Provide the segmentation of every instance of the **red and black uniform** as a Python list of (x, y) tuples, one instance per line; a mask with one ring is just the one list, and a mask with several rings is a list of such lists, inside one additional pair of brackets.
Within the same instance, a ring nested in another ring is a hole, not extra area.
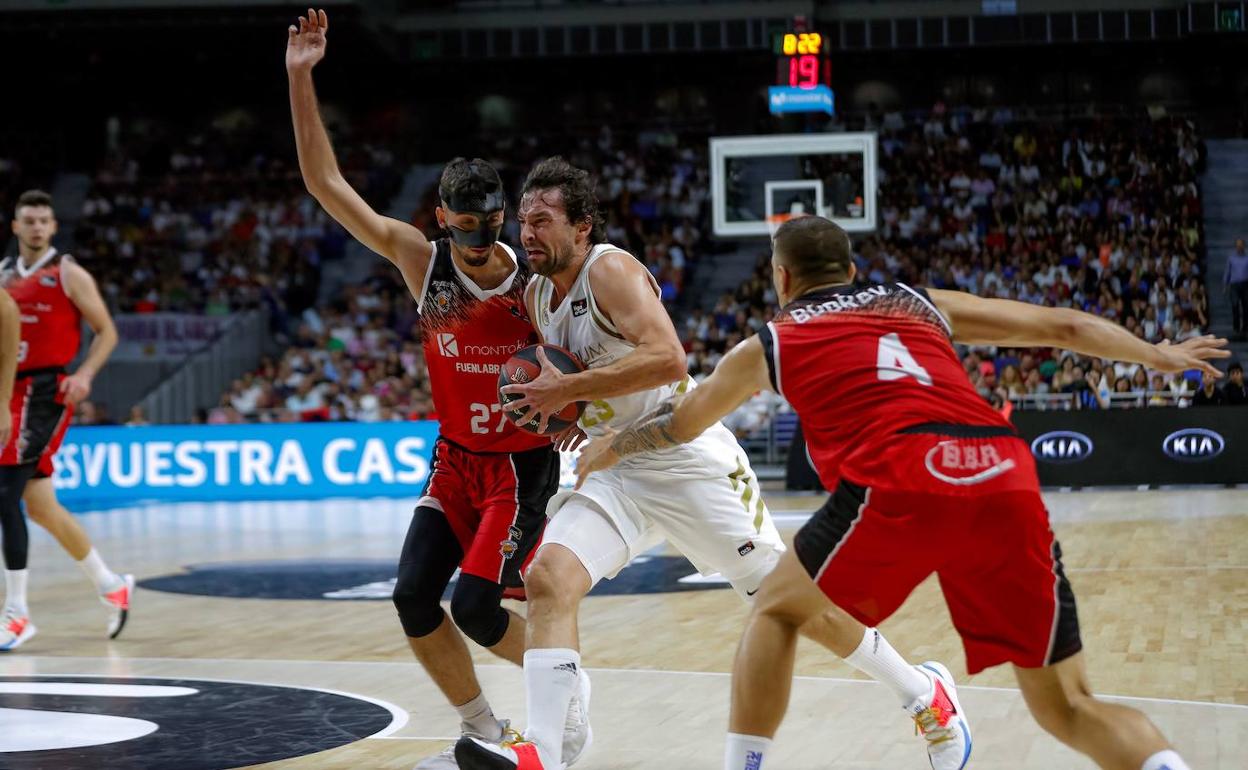
[(0, 261), (0, 283), (10, 294), (18, 306), (21, 322), (21, 339), (18, 350), (17, 371), (10, 407), (13, 424), (12, 438), (0, 451), (0, 467), (36, 463), (35, 478), (48, 477), (53, 473), (52, 458), (60, 447), (72, 416), (72, 407), (65, 403), (59, 387), (65, 376), (65, 368), (77, 354), (81, 340), (81, 313), (65, 291), (61, 264), (73, 258), (50, 249), (30, 267), (24, 267), (19, 256)]
[[(527, 261), (499, 242), (515, 263), (515, 272), (494, 290), (481, 289), (454, 264), (449, 238), (437, 240), (418, 300), (424, 352), (441, 433), (434, 449), (430, 477), (418, 504), (401, 559), (396, 599), (408, 636), (423, 636), (436, 628), (429, 613), (405, 613), (398, 594), (414, 582), (441, 582), (438, 597), (458, 563), (463, 573), (503, 587), (519, 588), (522, 568), (531, 558), (546, 521), (546, 503), (558, 488), (559, 456), (550, 439), (521, 431), (500, 411), (497, 387), (500, 368), (513, 353), (537, 341), (522, 298), (531, 273)], [(452, 613), (463, 630), (485, 646), (506, 628), (487, 628), (474, 635), (469, 618), (461, 618), (453, 598)], [(442, 522), (448, 525), (454, 541), (448, 549), (442, 541), (447, 538)]]
[(935, 571), (964, 644), (970, 673), (1008, 661), (1024, 667), (1049, 666), (1081, 650), (1074, 596), (1061, 568), (1060, 548), (1050, 528), (1030, 450), (1006, 420), (974, 391), (953, 349), (948, 324), (924, 291), (898, 283), (821, 290), (792, 302), (761, 333), (773, 384), (799, 414), (812, 463), (831, 499), (797, 534), (794, 550), (814, 580), (835, 603), (869, 626), (877, 625), (893, 613), (917, 585)]

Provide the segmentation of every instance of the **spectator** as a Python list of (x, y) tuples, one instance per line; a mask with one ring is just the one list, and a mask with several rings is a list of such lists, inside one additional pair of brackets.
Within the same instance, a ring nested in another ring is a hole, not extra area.
[(1232, 362), (1228, 368), (1228, 380), (1223, 387), (1224, 404), (1241, 406), (1248, 403), (1248, 387), (1245, 383), (1243, 366), (1238, 362)]
[(1223, 277), (1224, 290), (1230, 298), (1232, 307), (1233, 334), (1238, 341), (1248, 339), (1248, 253), (1245, 249), (1245, 242), (1242, 238), (1236, 240), (1235, 249), (1228, 257)]
[(129, 417), (125, 423), (126, 426), (145, 426), (150, 425), (150, 421), (146, 417), (143, 409), (141, 405), (135, 403), (131, 408)]
[(1214, 377), (1207, 372), (1202, 375), (1202, 386), (1192, 398), (1192, 406), (1213, 406), (1225, 404), (1225, 397), (1222, 390), (1218, 389)]

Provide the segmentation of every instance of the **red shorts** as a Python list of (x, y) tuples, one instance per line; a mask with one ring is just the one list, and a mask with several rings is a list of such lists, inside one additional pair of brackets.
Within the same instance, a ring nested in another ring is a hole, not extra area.
[(1051, 530), (1028, 445), (1018, 438), (991, 434), (976, 436), (974, 427), (955, 435), (923, 433), (893, 436), (875, 448), (872, 461), (891, 468), (890, 479), (907, 479), (906, 483), (880, 486), (842, 478), (828, 501), (797, 534), (794, 550), (810, 575), (833, 602), (869, 627), (886, 620), (921, 582), (935, 572), (964, 646), (970, 674), (1006, 662), (1029, 668), (1050, 665), (1077, 653), (1081, 648), (1074, 594), (1063, 572), (1060, 547)]
[(0, 451), (0, 466), (14, 466), (37, 462), (35, 478), (50, 477), (53, 473), (52, 459), (60, 447), (71, 421), (73, 408), (64, 402), (59, 386), (66, 374), (53, 368), (20, 373), (16, 376), (10, 406), (13, 430), (11, 439)]
[[(559, 487), (560, 459), (553, 445), (517, 453), (477, 454), (441, 438), (435, 444), (430, 478), (418, 504), (442, 511), (463, 551), (461, 571), (514, 589), (522, 586), (522, 571), (532, 559), (546, 522), (546, 503)], [(507, 592), (507, 597), (520, 598), (515, 592)]]

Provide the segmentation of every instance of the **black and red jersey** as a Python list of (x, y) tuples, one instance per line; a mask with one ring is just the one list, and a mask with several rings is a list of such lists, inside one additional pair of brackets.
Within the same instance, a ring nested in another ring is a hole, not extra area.
[(515, 272), (497, 288), (485, 291), (479, 287), (454, 264), (449, 238), (434, 241), (434, 250), (418, 302), (422, 339), (434, 405), (440, 422), (440, 432), (445, 438), (472, 452), (521, 452), (550, 444), (550, 439), (519, 430), (500, 410), (497, 390), (500, 368), (513, 353), (538, 341), (524, 304), (524, 292), (532, 272), (526, 260), (504, 244), (499, 243), (515, 263)]
[(68, 255), (59, 255), (54, 248), (50, 248), (30, 268), (23, 265), (20, 257), (9, 257), (0, 263), (0, 283), (10, 294), (18, 306), (21, 320), (21, 342), (19, 346), (17, 368), (19, 372), (47, 369), (61, 369), (68, 365), (78, 353), (81, 340), (81, 313), (69, 297), (65, 288), (61, 269), (63, 261), (73, 259)]
[(950, 326), (925, 291), (897, 283), (830, 288), (809, 294), (790, 303), (759, 333), (767, 356), (773, 387), (788, 400), (800, 417), (811, 460), (824, 485), (831, 490), (842, 476), (862, 478), (859, 472), (870, 465), (885, 439), (904, 429), (930, 423), (1010, 428), (1010, 423), (974, 390), (952, 346)]

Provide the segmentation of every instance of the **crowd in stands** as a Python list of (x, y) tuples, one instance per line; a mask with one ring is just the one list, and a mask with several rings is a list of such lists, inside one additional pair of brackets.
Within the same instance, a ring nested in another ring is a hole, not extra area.
[[(293, 157), (282, 143), (266, 141), (262, 132), (242, 127), (208, 127), (187, 136), (161, 124), (141, 125), (116, 141), (95, 174), (80, 212), (61, 212), (61, 219), (77, 218), (75, 255), (94, 273), (113, 312), (144, 313), (167, 311), (226, 315), (241, 309), (266, 305), (283, 333), (285, 319), (316, 303), (322, 263), (342, 256), (349, 237), (306, 193)], [(342, 147), (340, 161), (345, 175), (365, 193), (385, 199), (399, 182), (390, 152), (366, 145)]]
[[(923, 119), (908, 123), (897, 113), (880, 123), (880, 225), (876, 233), (856, 245), (855, 259), (862, 280), (908, 283), (1087, 311), (1121, 324), (1141, 339), (1182, 341), (1201, 334), (1208, 326), (1200, 195), (1195, 181), (1205, 153), (1194, 126), (1186, 120), (1095, 120), (1062, 125), (1015, 121), (1008, 111), (945, 110), (939, 106)], [(1243, 403), (1242, 384), (1227, 383), (1227, 397), (1214, 399), (1196, 372), (1168, 376), (1119, 362), (1095, 360), (1057, 350), (962, 349), (966, 373), (986, 400), (1035, 408), (1087, 409), (1204, 403)], [(765, 324), (776, 311), (767, 256), (761, 257), (755, 275), (707, 310), (695, 310), (683, 323), (691, 373), (707, 374), (727, 349)], [(764, 394), (743, 409), (743, 425), (752, 428), (772, 405)]]
[[(1093, 119), (1052, 123), (1017, 119), (1009, 112), (937, 108), (916, 119), (893, 113), (873, 120), (880, 146), (879, 229), (855, 245), (859, 276), (1085, 310), (1122, 324), (1141, 339), (1182, 341), (1208, 328), (1200, 195), (1196, 183), (1205, 151), (1193, 124), (1180, 118)], [(189, 138), (141, 137), (116, 148), (94, 179), (78, 227), (78, 252), (93, 269), (116, 312), (194, 311), (214, 314), (267, 305), (290, 347), (242, 378), (201, 419), (207, 422), (319, 420), (395, 420), (433, 416), (416, 326), (415, 302), (390, 266), (379, 261), (373, 275), (318, 305), (320, 265), (341, 255), (348, 238), (306, 194), (288, 150), (266, 152), (209, 131)], [(567, 159), (596, 173), (608, 239), (638, 255), (654, 274), (685, 341), (691, 375), (702, 379), (730, 346), (762, 327), (777, 311), (766, 256), (737, 291), (700, 308), (688, 284), (708, 244), (709, 173), (705, 139), (659, 129), (626, 136), (604, 129), (561, 146)], [(1214, 398), (1193, 374), (1171, 376), (1052, 350), (962, 349), (965, 368), (974, 385), (989, 401), (1043, 408), (1095, 408), (1204, 403)], [(338, 148), (343, 171), (366, 198), (381, 206), (398, 187), (396, 165), (387, 151), (363, 145)], [(498, 139), (477, 150), (499, 168), (514, 207), (524, 174), (551, 146), (533, 136)], [(764, 393), (730, 419), (740, 436), (759, 430), (783, 401)], [(436, 238), (436, 188), (431, 188), (412, 214), (412, 223)], [(518, 224), (509, 215), (502, 238), (518, 244)]]

